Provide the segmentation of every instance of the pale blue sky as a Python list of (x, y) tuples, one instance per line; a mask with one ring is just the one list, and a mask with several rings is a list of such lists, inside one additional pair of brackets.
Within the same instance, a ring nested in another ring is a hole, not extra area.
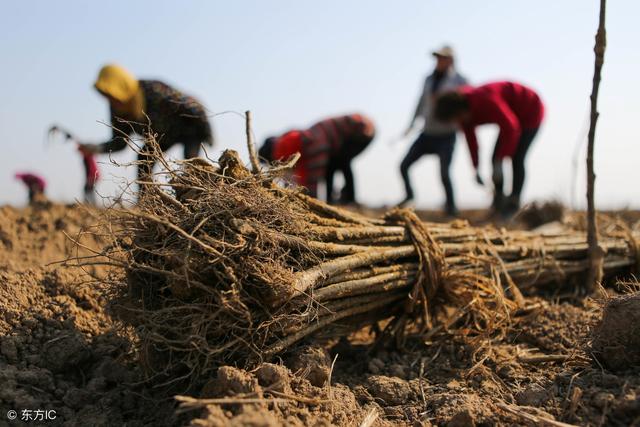
[[(0, 2), (0, 84), (3, 92), (0, 107), (0, 204), (22, 204), (27, 196), (12, 175), (17, 170), (34, 170), (48, 178), (50, 198), (68, 202), (81, 195), (82, 171), (80, 160), (70, 145), (44, 146), (44, 134), (50, 123), (59, 122), (90, 142), (106, 139), (110, 130), (98, 122), (108, 120), (108, 104), (91, 88), (99, 67), (108, 62), (119, 62), (141, 78), (160, 78), (201, 99), (211, 112), (253, 110), (257, 140), (293, 127), (304, 127), (328, 115), (359, 111), (372, 116), (379, 132), (371, 147), (355, 162), (359, 200), (375, 205), (395, 203), (404, 197), (397, 167), (411, 141), (388, 144), (406, 128), (424, 79), (433, 66), (429, 51), (447, 41), (458, 51), (458, 69), (475, 84), (504, 78), (522, 81), (539, 91), (547, 105), (547, 120), (530, 153), (525, 200), (558, 198), (570, 204), (573, 152), (586, 123), (593, 68), (593, 39), (597, 22), (597, 0), (528, 1), (500, 0), (329, 1), (317, 2), (286, 0), (264, 1), (26, 1)], [(598, 176), (597, 199), (602, 207), (640, 206), (640, 126), (640, 56), (638, 52), (640, 1), (609, 1), (607, 22), (609, 41), (602, 84), (596, 160)], [(488, 191), (474, 185), (464, 138), (459, 136), (453, 167), (458, 203), (463, 207), (483, 206), (489, 202)], [(412, 170), (419, 207), (439, 207), (444, 200), (435, 159), (418, 162)], [(244, 125), (241, 118), (228, 114), (213, 118), (218, 143), (212, 154), (228, 147), (244, 152)], [(134, 170), (102, 165), (105, 178), (98, 189), (108, 196), (117, 190), (111, 176), (134, 177)], [(487, 160), (496, 134), (490, 126), (480, 133), (484, 174), (489, 175)], [(577, 201), (582, 204), (584, 167), (581, 155)], [(133, 158), (132, 152), (122, 152), (115, 157), (123, 162)]]

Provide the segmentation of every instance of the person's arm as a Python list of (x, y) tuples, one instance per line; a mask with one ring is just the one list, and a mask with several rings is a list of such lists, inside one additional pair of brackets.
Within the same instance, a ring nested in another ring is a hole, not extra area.
[(521, 127), (518, 119), (508, 105), (503, 102), (498, 102), (494, 104), (493, 112), (491, 111), (493, 118), (492, 122), (496, 123), (500, 128), (498, 139), (496, 145), (496, 154), (495, 158), (498, 160), (514, 156), (521, 133)]
[(471, 159), (474, 169), (478, 170), (479, 160), (479, 154), (478, 143), (476, 134), (474, 126), (465, 126), (463, 129), (465, 136)]
[(112, 138), (109, 140), (98, 145), (99, 149), (98, 153), (107, 153), (116, 151), (120, 151), (127, 147), (127, 139), (130, 133), (131, 133), (131, 129), (127, 129), (127, 123), (120, 121), (112, 115), (111, 121), (112, 133)]
[(93, 154), (98, 154), (107, 153), (115, 151), (120, 151), (127, 146), (127, 138), (132, 129), (127, 129), (126, 123), (120, 122), (111, 115), (112, 138), (105, 142), (96, 144), (84, 143), (78, 143), (78, 148), (82, 153)]
[(479, 150), (476, 132), (475, 131), (475, 127), (471, 126), (465, 126), (463, 129), (473, 166), (475, 170), (475, 178), (476, 182), (480, 185), (484, 185), (484, 182), (480, 174), (479, 169)]
[(100, 175), (99, 169), (97, 163), (93, 154), (80, 150), (79, 151), (81, 152), (85, 174), (85, 182), (87, 188), (93, 188), (98, 180)]
[(426, 81), (423, 90), (416, 106), (414, 113), (408, 126), (404, 134), (407, 135), (411, 132), (416, 122), (420, 118), (424, 118), (424, 109), (426, 100), (425, 97), (429, 96), (427, 85)]
[(469, 85), (468, 79), (464, 76), (460, 74), (458, 74), (457, 77), (458, 77), (458, 81), (457, 82), (458, 86), (465, 86)]

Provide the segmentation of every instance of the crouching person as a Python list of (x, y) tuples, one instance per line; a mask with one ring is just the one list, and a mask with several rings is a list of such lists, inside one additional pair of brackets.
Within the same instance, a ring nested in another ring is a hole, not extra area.
[[(374, 138), (375, 130), (372, 120), (363, 115), (359, 114), (352, 114), (323, 120), (306, 130), (296, 130), (290, 131), (281, 136), (268, 138), (260, 149), (259, 154), (265, 161), (285, 160), (296, 153), (301, 155), (293, 171), (293, 179), (299, 185), (305, 187), (309, 195), (318, 197), (318, 183), (325, 181), (327, 202), (332, 203), (337, 202), (343, 204), (356, 203), (354, 175), (351, 164), (355, 157), (364, 151)], [(334, 195), (334, 176), (336, 172), (341, 172), (345, 182), (339, 196)]]
[[(484, 124), (496, 124), (499, 128), (499, 135), (495, 145), (492, 157), (494, 192), (493, 209), (504, 217), (509, 217), (519, 210), (522, 189), (525, 181), (525, 161), (530, 147), (538, 132), (544, 116), (544, 106), (538, 94), (533, 90), (521, 84), (509, 81), (502, 81), (475, 87), (466, 87), (441, 95), (436, 104), (435, 116), (440, 120), (457, 123), (463, 128), (478, 182), (482, 182), (478, 169), (479, 164), (478, 145), (475, 128)], [(504, 183), (502, 163), (505, 158), (510, 158), (513, 170), (511, 192), (507, 198), (504, 194)]]
[[(113, 135), (109, 141), (99, 144), (80, 144), (79, 149), (85, 153), (94, 154), (108, 153), (122, 150), (127, 147), (127, 138), (132, 134), (144, 135), (148, 132), (157, 135), (159, 148), (164, 152), (179, 143), (184, 147), (184, 158), (192, 158), (198, 155), (202, 143), (213, 145), (213, 133), (204, 107), (199, 101), (162, 82), (154, 80), (139, 80), (122, 67), (114, 64), (103, 66), (93, 87), (109, 102)], [(138, 153), (138, 179), (145, 181), (153, 168), (153, 157), (151, 153), (151, 147), (145, 144)]]

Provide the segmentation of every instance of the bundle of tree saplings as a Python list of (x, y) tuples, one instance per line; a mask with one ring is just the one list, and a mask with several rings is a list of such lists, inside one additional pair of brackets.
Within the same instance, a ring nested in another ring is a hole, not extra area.
[[(117, 212), (122, 223), (112, 249), (112, 258), (125, 265), (127, 279), (120, 298), (140, 336), (142, 358), (150, 373), (185, 379), (199, 378), (222, 364), (249, 365), (273, 357), (315, 333), (339, 335), (366, 324), (380, 326), (384, 335), (398, 337), (409, 331), (431, 335), (438, 333), (462, 333), (472, 338), (498, 333), (521, 302), (518, 284), (531, 286), (583, 273), (587, 268), (585, 234), (568, 232), (551, 235), (503, 231), (492, 228), (474, 228), (461, 221), (448, 224), (422, 223), (411, 210), (392, 210), (382, 218), (372, 219), (329, 205), (304, 195), (300, 190), (273, 183), (282, 168), (256, 172), (248, 171), (234, 151), (225, 151), (216, 164), (200, 159), (167, 163), (159, 153), (154, 155), (164, 165), (163, 177), (143, 183), (137, 207)], [(602, 239), (607, 272), (627, 268), (636, 262), (633, 248), (624, 237)]]

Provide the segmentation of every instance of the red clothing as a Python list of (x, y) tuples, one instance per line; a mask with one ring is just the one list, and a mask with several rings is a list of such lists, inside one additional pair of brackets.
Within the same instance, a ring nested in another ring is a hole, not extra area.
[(321, 121), (304, 131), (291, 131), (278, 138), (274, 147), (273, 158), (277, 160), (283, 160), (298, 152), (302, 155), (295, 168), (294, 175), (296, 183), (307, 188), (311, 195), (317, 195), (317, 184), (326, 178), (327, 168), (330, 159), (340, 153), (344, 144), (349, 142), (355, 137), (362, 135), (372, 138), (375, 132), (373, 122), (365, 116), (358, 114), (353, 114), (326, 119)]
[(373, 137), (374, 133), (374, 126), (371, 120), (360, 114), (351, 114), (325, 119), (317, 123), (303, 133), (303, 141), (302, 156), (305, 160), (307, 184), (310, 194), (315, 195), (314, 191), (319, 181), (326, 179), (327, 168), (329, 160), (340, 153), (344, 144), (356, 137), (362, 135)]
[(496, 148), (496, 160), (514, 156), (522, 130), (538, 128), (543, 120), (544, 112), (544, 105), (535, 91), (518, 83), (505, 81), (487, 84), (477, 87), (466, 87), (461, 89), (462, 93), (466, 95), (470, 110), (470, 117), (463, 127), (474, 167), (478, 168), (478, 144), (475, 130), (476, 126), (484, 124), (498, 124), (500, 131)]
[(44, 192), (46, 188), (46, 183), (45, 179), (38, 175), (31, 173), (16, 173), (15, 178), (21, 181), (29, 188), (35, 191), (40, 192)]
[(93, 188), (100, 177), (100, 173), (94, 155), (81, 149), (79, 149), (83, 159), (83, 163), (85, 171), (85, 186), (88, 188)]
[[(302, 139), (302, 132), (298, 131), (291, 131), (286, 133), (277, 139), (274, 145), (273, 152), (273, 158), (276, 160), (285, 160), (293, 155), (297, 153), (302, 153), (302, 148), (303, 144)], [(295, 165), (294, 176), (296, 183), (302, 186), (308, 186), (305, 160), (302, 156)]]

